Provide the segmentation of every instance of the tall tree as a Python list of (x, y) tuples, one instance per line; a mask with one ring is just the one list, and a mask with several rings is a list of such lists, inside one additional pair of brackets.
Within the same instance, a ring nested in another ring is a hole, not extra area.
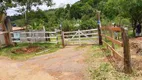
[(0, 8), (1, 10), (0, 11), (1, 13), (6, 11), (7, 9), (11, 7), (21, 6), (25, 7), (21, 10), (25, 12), (25, 20), (26, 26), (28, 23), (28, 18), (27, 20), (28, 16), (27, 18), (27, 13), (31, 11), (31, 7), (34, 6), (41, 5), (45, 4), (45, 5), (49, 6), (53, 5), (52, 0), (0, 0)]
[(45, 4), (48, 6), (49, 6), (53, 5), (52, 0), (0, 0), (0, 12), (2, 12), (11, 7), (22, 6), (26, 6), (27, 11), (28, 10), (31, 10), (31, 7), (34, 6)]
[(141, 24), (142, 22), (142, 0), (133, 0), (129, 1), (125, 0), (118, 0), (122, 3), (121, 4), (122, 9), (121, 9), (123, 13), (123, 15), (121, 16), (128, 17), (130, 18), (132, 23), (133, 32), (135, 35), (135, 30), (138, 22), (139, 23)]

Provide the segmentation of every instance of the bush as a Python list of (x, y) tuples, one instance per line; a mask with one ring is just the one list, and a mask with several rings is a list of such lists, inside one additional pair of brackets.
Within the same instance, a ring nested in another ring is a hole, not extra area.
[(93, 29), (97, 27), (97, 23), (94, 18), (91, 18), (91, 19), (83, 21), (82, 21), (80, 26), (79, 29), (84, 30), (89, 29)]

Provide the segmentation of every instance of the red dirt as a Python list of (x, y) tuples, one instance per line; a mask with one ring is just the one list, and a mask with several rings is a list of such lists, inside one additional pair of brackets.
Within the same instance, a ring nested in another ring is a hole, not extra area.
[(132, 60), (132, 65), (135, 69), (140, 70), (142, 70), (142, 37), (137, 37), (139, 38), (134, 38), (130, 39), (130, 49)]
[(38, 46), (27, 46), (29, 47), (17, 49), (12, 51), (14, 53), (20, 53), (27, 54), (40, 51), (42, 49)]
[(136, 40), (142, 40), (142, 37), (138, 37), (136, 38), (134, 39)]
[(76, 49), (75, 45), (70, 47), (67, 47), (51, 54), (44, 55), (35, 57), (26, 61), (18, 62), (20, 61), (15, 61), (4, 58), (0, 58), (0, 80), (86, 80), (84, 74), (86, 69), (86, 65), (84, 61), (85, 61), (84, 53), (86, 53), (88, 49), (88, 47), (85, 47), (80, 49)]
[(142, 37), (140, 37), (136, 38), (130, 39), (130, 44), (131, 54), (133, 54), (142, 55)]

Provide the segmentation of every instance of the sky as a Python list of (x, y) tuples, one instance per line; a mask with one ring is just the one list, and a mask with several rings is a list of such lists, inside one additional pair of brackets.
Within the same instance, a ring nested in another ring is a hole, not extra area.
[[(78, 1), (80, 0), (53, 0), (53, 4), (54, 3), (56, 4), (51, 7), (52, 8), (64, 7), (66, 4), (73, 4)], [(15, 11), (19, 9), (17, 8), (22, 8), (20, 6), (16, 8), (11, 8), (6, 11), (7, 13), (7, 15), (11, 16), (16, 14), (20, 14), (19, 13)], [(47, 10), (51, 8), (46, 6), (47, 5), (43, 5), (41, 6), (37, 6), (42, 10)], [(32, 7), (33, 11), (34, 10), (38, 9), (36, 7)]]

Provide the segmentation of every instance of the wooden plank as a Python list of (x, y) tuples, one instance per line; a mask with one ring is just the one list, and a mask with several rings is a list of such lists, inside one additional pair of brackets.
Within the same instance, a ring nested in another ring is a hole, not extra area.
[[(90, 35), (98, 35), (98, 33), (91, 33), (89, 34), (85, 34), (85, 35), (89, 36)], [(73, 35), (63, 35), (66, 37), (71, 37), (75, 35)], [(82, 36), (83, 34), (79, 34)]]
[(8, 33), (8, 31), (2, 31), (4, 32), (0, 32), (0, 36), (1, 35)]
[(103, 40), (103, 44), (104, 42), (107, 46), (108, 47), (112, 50), (115, 56), (114, 57), (120, 60), (122, 60), (124, 58), (116, 51), (107, 43)]
[[(58, 43), (57, 39), (57, 35), (56, 33), (54, 38), (54, 36), (52, 37), (48, 37), (42, 36), (41, 38), (38, 34), (37, 36), (34, 35), (39, 33), (40, 35), (40, 33), (45, 34), (46, 32), (20, 32), (22, 33), (18, 32), (19, 33), (22, 35), (30, 34), (29, 35), (28, 37), (24, 36), (20, 36), (20, 38), (21, 40), (19, 41), (24, 42), (30, 42), (31, 43), (39, 41), (38, 40), (51, 39), (55, 39), (55, 40), (50, 43), (52, 43), (52, 42), (57, 43)], [(11, 34), (15, 33), (16, 32), (11, 32)], [(27, 39), (30, 39), (30, 41), (27, 41)], [(47, 41), (42, 41), (44, 43)], [(18, 41), (14, 41), (12, 42), (16, 42)], [(13, 38), (14, 40), (14, 37), (10, 37)], [(46, 33), (50, 34), (49, 33), (49, 32)], [(49, 43), (51, 42), (49, 42), (47, 42)], [(51, 32), (51, 34), (52, 34), (52, 33)], [(23, 40), (25, 41), (22, 41)]]
[(59, 41), (57, 31), (55, 35), (56, 35), (56, 40), (58, 45), (59, 43), (58, 39)]
[[(20, 37), (21, 39), (32, 38), (38, 38), (36, 37)], [(56, 37), (37, 37), (39, 38), (43, 38), (41, 39), (46, 38), (58, 38)]]
[[(97, 29), (92, 29), (88, 30), (79, 30), (82, 32), (95, 31), (99, 30)], [(64, 34), (66, 34), (75, 33), (79, 31), (67, 31), (69, 32), (64, 32)]]
[(81, 32), (85, 32), (94, 31), (98, 31), (98, 29), (91, 29), (89, 30), (80, 30)]
[[(110, 31), (110, 36), (111, 34), (112, 39), (114, 39), (114, 35), (113, 31)], [(112, 44), (112, 48), (115, 49), (115, 46), (113, 41)]]
[[(70, 46), (75, 46), (80, 44), (77, 42), (72, 42), (70, 43), (69, 41), (67, 45)], [(86, 42), (81, 44), (82, 45), (91, 45), (98, 44), (98, 42), (96, 43), (97, 42), (91, 43)]]
[(20, 43), (22, 41), (18, 40), (12, 40), (12, 42)]
[[(18, 40), (14, 40), (11, 42), (18, 42), (16, 43), (20, 42), (19, 43), (25, 42), (23, 43), (31, 43), (35, 42), (42, 43), (58, 43), (58, 41), (54, 40), (56, 41), (50, 41), (52, 42), (48, 41), (44, 41), (40, 42), (31, 40), (29, 41), (25, 38), (23, 39), (21, 39), (25, 41)], [(24, 40), (24, 39), (25, 39), (26, 40)]]
[(41, 43), (53, 43), (57, 44), (59, 42), (54, 41), (56, 42), (52, 42), (46, 41), (48, 42), (38, 42)]
[(64, 34), (69, 34), (79, 32), (77, 31), (72, 31), (68, 32), (64, 32)]
[[(93, 40), (95, 41), (86, 40), (82, 40), (79, 42), (84, 42), (93, 43), (98, 41)], [(73, 43), (71, 42), (78, 43), (78, 40), (74, 41), (66, 41), (71, 43)]]
[(106, 38), (115, 43), (121, 46), (122, 47), (123, 47), (123, 43), (120, 41), (114, 39), (110, 37), (103, 34), (101, 34), (102, 36)]
[(81, 45), (81, 38), (80, 40), (81, 36), (80, 30), (78, 30), (79, 34), (78, 32), (79, 36), (78, 34), (79, 38), (79, 45)]
[(65, 32), (61, 31), (61, 37), (63, 49), (65, 46), (65, 42), (64, 33)]
[(101, 27), (102, 30), (109, 30), (113, 31), (120, 32), (122, 31), (120, 27)]
[[(97, 37), (86, 37), (82, 38), (82, 36), (80, 39), (98, 39), (98, 35)], [(70, 40), (68, 39), (73, 40), (77, 40), (80, 38), (65, 38), (65, 40)]]
[[(56, 32), (17, 32), (22, 34), (33, 33), (31, 34), (39, 33), (43, 33), (44, 34), (45, 33), (56, 34)], [(15, 32), (9, 32), (12, 34), (13, 33), (17, 33)]]

